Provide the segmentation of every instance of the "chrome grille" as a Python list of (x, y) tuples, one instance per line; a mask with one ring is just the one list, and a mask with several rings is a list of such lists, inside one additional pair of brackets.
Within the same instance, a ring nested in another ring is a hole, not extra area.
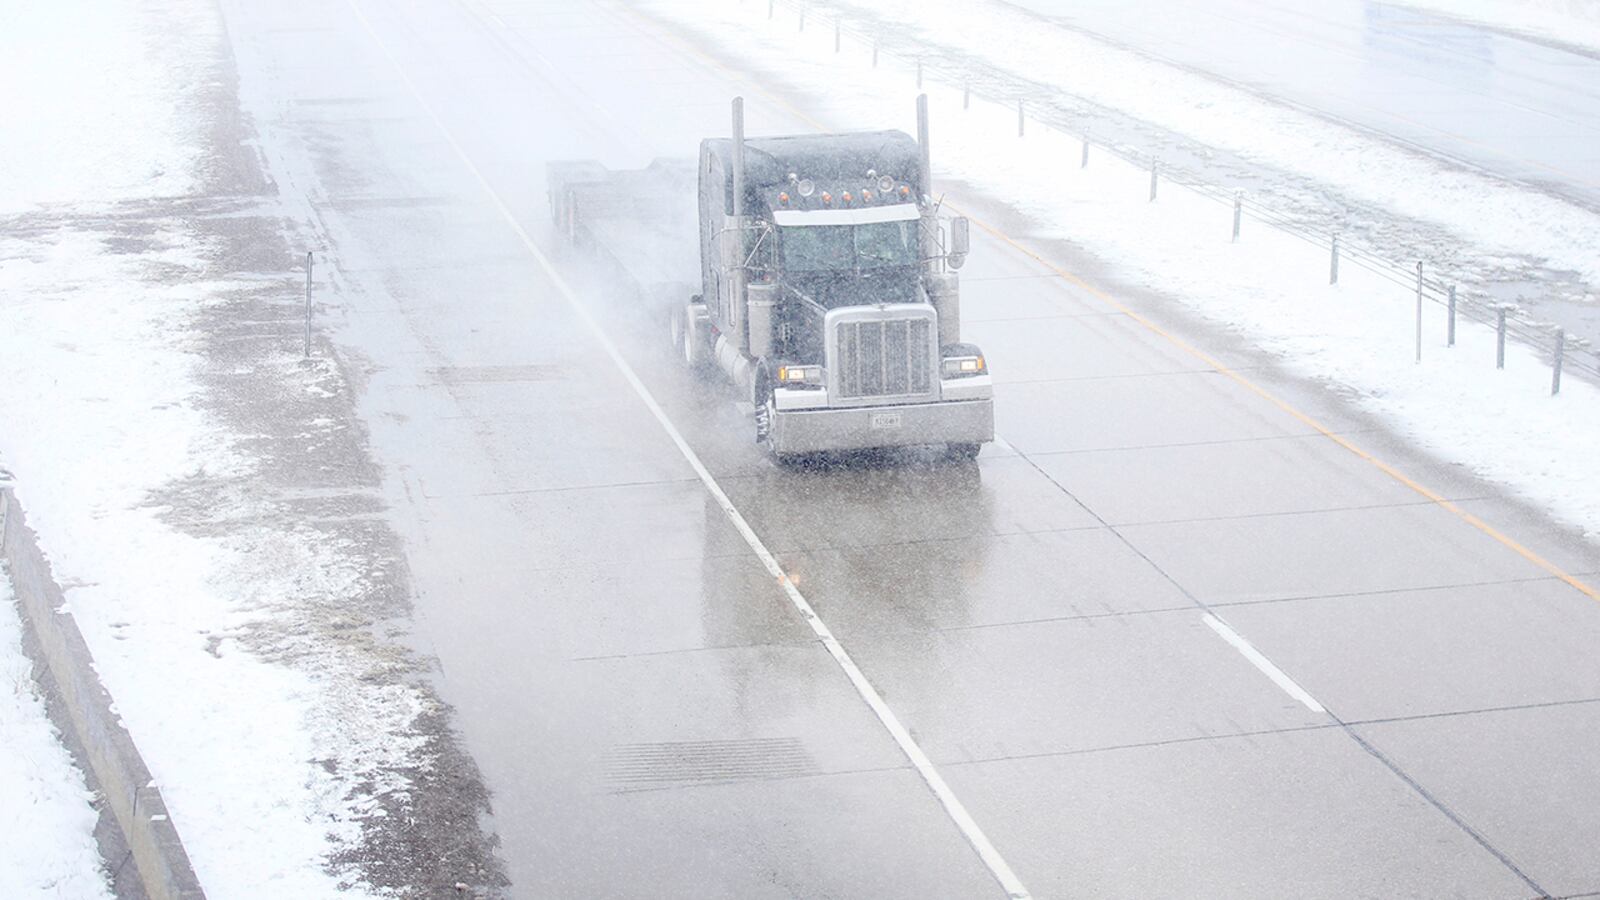
[(931, 389), (930, 333), (931, 320), (926, 318), (902, 318), (883, 321), (847, 321), (837, 325), (837, 389), (842, 398), (914, 396), (927, 394)]

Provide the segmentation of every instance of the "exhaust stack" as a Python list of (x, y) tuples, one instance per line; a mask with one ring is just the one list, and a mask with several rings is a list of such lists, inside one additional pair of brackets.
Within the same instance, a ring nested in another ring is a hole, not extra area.
[[(926, 94), (917, 96), (917, 140), (919, 151), (919, 188), (923, 210), (920, 226), (922, 256), (926, 261), (923, 272), (924, 286), (936, 312), (940, 345), (949, 345), (959, 341), (960, 329), (959, 280), (953, 268), (959, 268), (965, 256), (949, 255), (950, 248), (945, 248), (933, 199), (929, 127), (928, 98)], [(965, 222), (961, 227), (961, 239), (965, 239)], [(952, 243), (957, 237), (952, 230)]]
[(733, 184), (732, 217), (728, 231), (724, 233), (724, 264), (727, 275), (725, 282), (730, 295), (727, 304), (729, 324), (734, 343), (741, 352), (748, 353), (750, 344), (748, 329), (748, 317), (746, 283), (748, 274), (744, 267), (746, 217), (745, 212), (745, 149), (743, 97), (735, 97), (732, 102), (732, 180)]
[(919, 191), (923, 197), (932, 199), (931, 160), (929, 142), (928, 98), (925, 93), (917, 96), (917, 140), (920, 152)]
[(742, 97), (735, 97), (732, 102), (732, 138), (733, 196), (732, 213), (735, 218), (742, 218), (744, 214), (744, 116)]

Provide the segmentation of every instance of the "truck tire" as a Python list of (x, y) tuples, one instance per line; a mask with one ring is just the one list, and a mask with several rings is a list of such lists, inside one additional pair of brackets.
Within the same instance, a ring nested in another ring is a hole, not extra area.
[(756, 445), (770, 448), (768, 441), (775, 408), (772, 387), (772, 377), (766, 360), (761, 360), (756, 365), (753, 380), (752, 405), (754, 412), (754, 433)]
[(674, 304), (668, 311), (667, 320), (667, 329), (669, 340), (669, 349), (676, 356), (681, 357), (683, 352), (684, 308), (680, 305)]
[(704, 306), (697, 302), (674, 306), (669, 323), (669, 331), (674, 352), (696, 376), (707, 375), (712, 367), (708, 331), (702, 321)]
[(756, 367), (752, 400), (755, 413), (755, 441), (775, 464), (782, 468), (791, 468), (805, 459), (805, 454), (789, 454), (776, 452), (770, 441), (771, 424), (776, 412), (775, 399), (772, 388), (773, 378), (769, 362), (763, 359)]

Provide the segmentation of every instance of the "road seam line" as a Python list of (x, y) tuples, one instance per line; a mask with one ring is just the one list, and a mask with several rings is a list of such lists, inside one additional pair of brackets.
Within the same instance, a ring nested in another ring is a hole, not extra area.
[(377, 33), (356, 0), (346, 0), (366, 31), (386, 56), (413, 97), (437, 127), (447, 143), (478, 182), (500, 214), (563, 298), (586, 326), (697, 475), (732, 524), (766, 568), (776, 578), (793, 605), (922, 778), (950, 818), (1012, 900), (1029, 900), (1031, 895), (905, 727), (791, 580), (696, 454), (616, 346), (522, 225), (426, 100), (392, 51)]

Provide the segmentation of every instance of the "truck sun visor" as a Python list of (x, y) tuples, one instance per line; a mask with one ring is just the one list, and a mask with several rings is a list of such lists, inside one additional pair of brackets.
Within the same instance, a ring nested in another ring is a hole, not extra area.
[(777, 209), (772, 212), (774, 224), (781, 227), (811, 225), (852, 225), (915, 220), (921, 215), (915, 204), (905, 203), (878, 207), (842, 208), (797, 210), (793, 209)]

